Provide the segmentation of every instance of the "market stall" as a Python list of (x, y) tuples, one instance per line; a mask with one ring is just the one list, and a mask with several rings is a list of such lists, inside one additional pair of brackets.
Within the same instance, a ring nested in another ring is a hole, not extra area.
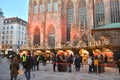
[(65, 51), (61, 50), (58, 50), (57, 53), (57, 67), (59, 72), (66, 72), (67, 70), (67, 64), (66, 66), (67, 63), (65, 59)]
[(107, 60), (107, 62), (113, 62), (113, 53), (109, 48), (108, 50), (107, 48), (102, 51), (102, 52), (105, 56)]
[(88, 55), (89, 57), (89, 52), (87, 50), (83, 49), (82, 48), (79, 52), (79, 53), (82, 57), (82, 61), (83, 63), (87, 63)]

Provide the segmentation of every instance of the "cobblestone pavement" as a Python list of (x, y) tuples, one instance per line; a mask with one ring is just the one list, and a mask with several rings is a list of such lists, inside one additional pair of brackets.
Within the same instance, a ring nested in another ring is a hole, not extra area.
[[(73, 65), (72, 69), (73, 68), (71, 73), (65, 72), (53, 72), (52, 69), (52, 65), (51, 63), (47, 63), (47, 65), (46, 66), (42, 66), (42, 64), (39, 65), (40, 69), (39, 71), (35, 71), (33, 72), (32, 70), (31, 75), (31, 80), (120, 80), (120, 74), (118, 74), (118, 72), (117, 68), (105, 68), (105, 72), (100, 74), (90, 73), (88, 73), (88, 66), (86, 65), (83, 66), (79, 72), (76, 72)], [(2, 63), (0, 63), (0, 80), (10, 80), (9, 64), (9, 62), (5, 57), (3, 60), (2, 58)], [(26, 80), (24, 74), (20, 75), (18, 75), (18, 80)], [(22, 66), (19, 67), (22, 69)]]

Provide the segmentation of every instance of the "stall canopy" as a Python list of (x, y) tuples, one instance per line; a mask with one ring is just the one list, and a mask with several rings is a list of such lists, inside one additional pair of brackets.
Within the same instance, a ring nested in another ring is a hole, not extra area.
[(38, 50), (34, 52), (34, 54), (39, 55), (43, 54), (43, 52), (39, 50)]
[(94, 56), (100, 55), (101, 53), (102, 52), (98, 49), (95, 49), (93, 53), (94, 53)]
[(68, 55), (74, 55), (73, 51), (69, 50), (66, 50), (64, 54), (67, 56)]
[(101, 52), (108, 57), (113, 57), (113, 52), (109, 49), (105, 49)]
[(45, 53), (48, 54), (53, 55), (53, 52), (49, 51), (51, 50), (46, 50)]
[(64, 55), (64, 51), (62, 50), (58, 50), (57, 53), (59, 55)]

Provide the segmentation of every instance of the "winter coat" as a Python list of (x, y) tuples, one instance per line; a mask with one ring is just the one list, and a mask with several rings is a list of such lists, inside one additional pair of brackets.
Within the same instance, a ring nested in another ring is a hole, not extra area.
[(27, 57), (24, 67), (26, 69), (31, 69), (33, 65), (32, 58), (31, 56), (27, 56)]
[(19, 67), (19, 63), (15, 61), (12, 61), (10, 65), (10, 72), (11, 76), (17, 76), (18, 74)]

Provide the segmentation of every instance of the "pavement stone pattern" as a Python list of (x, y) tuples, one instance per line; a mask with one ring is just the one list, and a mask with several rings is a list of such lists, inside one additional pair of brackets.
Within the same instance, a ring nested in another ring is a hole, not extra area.
[[(120, 74), (118, 72), (117, 68), (108, 68), (110, 67), (105, 68), (105, 72), (103, 73), (98, 74), (94, 73), (88, 73), (88, 65), (84, 65), (84, 66), (80, 68), (82, 69), (78, 72), (75, 71), (74, 65), (71, 67), (73, 68), (71, 73), (67, 72), (56, 72), (58, 71), (54, 72), (52, 70), (52, 65), (51, 63), (47, 63), (46, 67), (45, 65), (44, 67), (40, 62), (39, 68), (40, 66), (40, 70), (38, 71), (32, 71), (31, 74), (31, 80), (120, 80)], [(8, 60), (5, 58), (3, 60), (2, 58), (2, 63), (0, 63), (0, 80), (10, 80), (10, 75), (9, 64), (10, 64)], [(22, 75), (18, 75), (17, 80), (26, 80), (25, 76), (24, 75), (23, 73)], [(20, 65), (21, 70), (22, 69), (22, 65)]]

